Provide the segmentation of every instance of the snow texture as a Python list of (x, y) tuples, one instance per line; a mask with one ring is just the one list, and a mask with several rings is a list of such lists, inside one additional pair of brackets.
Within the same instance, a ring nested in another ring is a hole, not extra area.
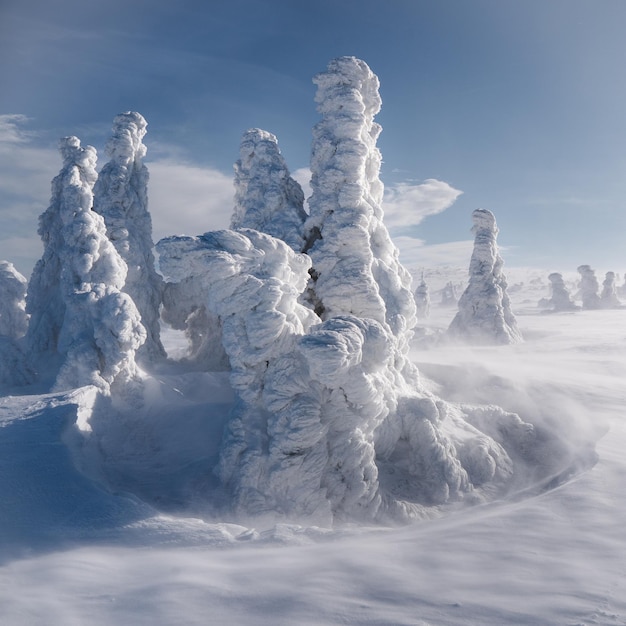
[(398, 341), (398, 355), (405, 353), (416, 322), (416, 315), (409, 272), (399, 263), (398, 253), (383, 222), (382, 200), (383, 185), (379, 178), (381, 155), (375, 144), (382, 127), (373, 120), (381, 107), (378, 79), (365, 62), (353, 57), (341, 57), (330, 62), (327, 70), (313, 78), (317, 87), (316, 100), (322, 119), (314, 126), (311, 166), (312, 195), (309, 200), (310, 216), (305, 225), (306, 244), (304, 249), (311, 257), (313, 266), (308, 298), (323, 320), (342, 315), (370, 318), (389, 328)]
[(621, 306), (621, 303), (617, 295), (616, 276), (614, 272), (610, 271), (606, 273), (602, 291), (600, 295), (600, 307), (606, 309), (613, 308), (617, 308)]
[(475, 235), (474, 248), (470, 262), (469, 275), (469, 283), (458, 303), (459, 309), (449, 328), (450, 335), (472, 342), (504, 344), (521, 343), (522, 337), (511, 309), (505, 276), (502, 271), (503, 261), (499, 253), (496, 240), (498, 231), (494, 214), (484, 209), (476, 209), (472, 215), (474, 225), (472, 230)]
[(231, 221), (231, 229), (250, 228), (264, 232), (284, 241), (299, 253), (304, 245), (303, 232), (303, 225), (307, 215), (304, 209), (304, 194), (298, 182), (292, 178), (278, 146), (277, 138), (269, 132), (255, 128), (247, 131), (243, 136), (240, 147), (240, 158), (235, 164), (235, 206)]
[(546, 303), (546, 307), (556, 312), (563, 311), (571, 311), (579, 308), (572, 300), (565, 284), (562, 274), (554, 272), (547, 277), (550, 281), (551, 296)]
[(580, 297), (582, 301), (582, 305), (583, 309), (596, 309), (601, 308), (601, 302), (600, 297), (598, 294), (599, 288), (599, 284), (594, 271), (589, 265), (580, 265), (577, 269), (581, 277), (580, 286)]
[(21, 337), (25, 334), (28, 326), (28, 316), (26, 312), (26, 297), (27, 279), (8, 261), (0, 261), (0, 335), (14, 339)]
[[(134, 353), (146, 338), (137, 309), (129, 296), (120, 292), (126, 276), (126, 266), (107, 236), (103, 218), (92, 210), (93, 196), (92, 191), (96, 178), (96, 150), (90, 146), (82, 147), (77, 137), (66, 137), (59, 142), (64, 164), (61, 173), (53, 180), (51, 205), (40, 218), (40, 234), (44, 242), (44, 255), (36, 266), (29, 285), (28, 304), (31, 320), (26, 340), (29, 356), (51, 357), (56, 366), (55, 389), (67, 389), (92, 384), (107, 394), (116, 382), (121, 392), (137, 381)], [(35, 366), (42, 364), (37, 360), (33, 360)]]
[(126, 264), (128, 269), (123, 289), (133, 300), (141, 316), (141, 321), (147, 333), (146, 341), (139, 350), (138, 357), (144, 361), (152, 361), (166, 356), (160, 338), (159, 307), (161, 303), (163, 284), (154, 264), (151, 217), (148, 208), (147, 186), (149, 175), (143, 160), (147, 150), (143, 142), (147, 125), (145, 119), (137, 112), (126, 112), (115, 116), (113, 124), (113, 133), (106, 146), (106, 151), (111, 160), (103, 166), (94, 188), (94, 211), (103, 216), (107, 230), (107, 235)]

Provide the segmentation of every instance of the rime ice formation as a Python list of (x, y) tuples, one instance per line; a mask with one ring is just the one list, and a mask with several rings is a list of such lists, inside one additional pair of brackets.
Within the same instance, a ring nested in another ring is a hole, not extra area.
[(564, 282), (562, 274), (553, 271), (548, 277), (550, 282), (551, 294), (550, 299), (546, 301), (546, 306), (555, 312), (562, 311), (569, 311), (578, 309), (578, 307), (572, 300)]
[[(250, 228), (206, 233), (198, 237), (170, 237), (157, 243), (161, 269), (167, 278), (163, 313), (184, 328), (191, 316), (198, 316), (199, 327), (212, 327), (211, 345), (221, 344), (236, 399), (223, 439), (217, 472), (239, 515), (274, 513), (295, 518), (303, 516), (325, 523), (338, 519), (382, 520), (411, 518), (423, 514), (423, 505), (459, 499), (486, 483), (501, 485), (511, 476), (512, 461), (502, 445), (466, 421), (467, 411), (440, 401), (422, 388), (416, 368), (405, 358), (416, 315), (409, 275), (400, 265), (382, 220), (378, 174), (380, 156), (374, 144), (379, 128), (372, 119), (380, 104), (377, 79), (363, 62), (350, 57), (331, 62), (328, 72), (317, 77), (319, 108), (324, 117), (314, 132), (312, 214), (306, 225), (308, 254), (299, 254), (281, 240)], [(307, 292), (317, 311), (300, 303)], [(495, 425), (510, 415), (494, 412)]]
[(617, 294), (616, 281), (616, 277), (614, 272), (610, 271), (606, 273), (602, 291), (600, 295), (600, 308), (618, 308), (622, 305)]
[(28, 326), (28, 317), (26, 313), (26, 303), (25, 299), (28, 280), (17, 271), (13, 264), (7, 261), (0, 261), (0, 335), (14, 339), (21, 337), (25, 334)]
[(90, 146), (82, 147), (77, 137), (66, 137), (59, 142), (64, 164), (61, 173), (53, 180), (51, 205), (41, 216), (39, 231), (44, 243), (44, 254), (36, 266), (29, 284), (27, 300), (31, 321), (25, 342), (35, 365), (47, 361), (56, 366), (56, 389), (63, 389), (92, 384), (108, 393), (115, 382), (121, 390), (136, 379), (134, 353), (145, 338), (138, 311), (129, 296), (120, 292), (126, 276), (126, 266), (107, 237), (103, 217), (91, 210), (93, 199), (92, 189), (96, 178), (96, 151)]
[[(460, 411), (404, 384), (395, 367), (396, 342), (389, 329), (373, 319), (346, 315), (336, 316), (324, 322), (298, 301), (307, 283), (310, 260), (275, 238), (251, 229), (207, 233), (198, 237), (170, 237), (157, 243), (160, 265), (170, 284), (193, 285), (202, 293), (207, 312), (219, 320), (221, 341), (229, 361), (231, 382), (237, 397), (222, 444), (219, 475), (239, 514), (275, 513), (293, 517), (305, 516), (324, 523), (337, 519), (404, 519), (421, 514), (417, 501), (445, 503), (488, 481), (504, 481), (510, 474), (511, 461), (503, 447), (464, 421)], [(379, 464), (386, 479), (414, 485), (405, 501), (381, 487)]]
[(496, 241), (498, 230), (493, 212), (483, 209), (476, 209), (472, 215), (474, 225), (472, 230), (475, 234), (474, 248), (470, 263), (469, 274), (469, 284), (459, 300), (459, 309), (449, 328), (449, 334), (472, 341), (506, 344), (517, 343), (523, 340), (510, 306), (505, 276), (502, 271), (503, 261), (499, 254)]
[(423, 275), (422, 276), (420, 283), (415, 291), (414, 296), (418, 318), (427, 318), (430, 313), (430, 304), (431, 304), (428, 286), (425, 281)]
[(231, 229), (251, 228), (267, 233), (284, 241), (299, 253), (304, 245), (303, 233), (303, 225), (307, 216), (304, 210), (304, 195), (299, 183), (291, 177), (275, 136), (267, 131), (255, 128), (247, 131), (243, 136), (240, 147), (240, 158), (235, 164), (235, 206), (231, 221)]
[(110, 159), (103, 167), (94, 187), (94, 210), (103, 216), (109, 238), (128, 267), (126, 279), (123, 289), (133, 300), (141, 316), (141, 321), (147, 333), (146, 341), (139, 350), (139, 357), (154, 360), (166, 355), (160, 339), (159, 311), (162, 295), (162, 280), (155, 270), (153, 253), (152, 224), (148, 208), (147, 186), (149, 175), (143, 160), (147, 150), (142, 141), (146, 133), (147, 122), (138, 112), (127, 112), (115, 116), (113, 124), (113, 133), (106, 146), (106, 151)]
[(338, 315), (354, 315), (361, 318), (370, 318), (389, 327), (398, 342), (400, 352), (406, 351), (416, 320), (415, 306), (409, 272), (399, 264), (397, 251), (383, 223), (382, 199), (383, 185), (379, 178), (381, 155), (375, 143), (382, 127), (373, 121), (381, 106), (378, 78), (363, 61), (352, 57), (342, 57), (330, 62), (327, 70), (314, 78), (317, 88), (316, 100), (322, 119), (313, 129), (311, 196), (309, 200), (310, 216), (305, 225), (306, 251), (312, 259), (312, 278), (309, 288), (309, 299), (324, 321)]
[(597, 309), (601, 307), (600, 295), (598, 295), (599, 285), (593, 269), (588, 265), (582, 265), (577, 268), (577, 270), (581, 276), (580, 287), (580, 294), (583, 309)]

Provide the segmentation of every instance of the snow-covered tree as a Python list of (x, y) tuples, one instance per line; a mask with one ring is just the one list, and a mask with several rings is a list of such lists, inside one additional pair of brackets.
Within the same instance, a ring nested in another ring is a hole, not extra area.
[(126, 276), (126, 265), (107, 237), (103, 218), (92, 210), (93, 188), (96, 178), (96, 150), (90, 146), (82, 147), (77, 137), (66, 137), (59, 142), (64, 164), (61, 173), (53, 180), (51, 205), (40, 218), (40, 231), (44, 244), (44, 254), (36, 266), (29, 284), (27, 302), (32, 318), (26, 338), (34, 366), (49, 365), (56, 375), (55, 388), (62, 389), (92, 384), (108, 393), (114, 383), (121, 389), (134, 382), (137, 374), (133, 355), (146, 337), (138, 312), (130, 297), (120, 292)]
[(269, 132), (255, 128), (247, 131), (243, 136), (240, 147), (240, 158), (235, 164), (235, 206), (231, 221), (231, 229), (251, 228), (267, 233), (284, 241), (299, 253), (304, 243), (302, 231), (304, 222), (307, 216), (304, 210), (304, 195), (299, 183), (292, 178), (278, 146), (277, 138)]
[(8, 261), (0, 261), (0, 335), (16, 339), (23, 336), (26, 332), (28, 325), (28, 317), (26, 313), (26, 297), (27, 279)]
[(581, 276), (580, 285), (580, 297), (582, 301), (582, 307), (585, 309), (597, 309), (601, 307), (600, 297), (598, 294), (599, 288), (599, 284), (594, 271), (589, 265), (582, 265), (577, 268), (577, 270)]
[(618, 308), (622, 305), (617, 295), (616, 276), (614, 272), (608, 271), (603, 282), (603, 288), (600, 297), (600, 304), (601, 308)]
[(109, 238), (128, 267), (126, 279), (123, 289), (133, 300), (141, 316), (141, 321), (147, 333), (146, 341), (139, 350), (139, 359), (153, 360), (166, 356), (160, 337), (159, 308), (162, 297), (162, 279), (155, 269), (152, 235), (152, 222), (148, 207), (147, 187), (149, 175), (143, 159), (147, 152), (143, 141), (148, 123), (138, 112), (124, 112), (114, 118), (112, 135), (107, 144), (106, 151), (110, 159), (103, 167), (94, 186), (94, 210), (103, 216)]
[(458, 298), (456, 286), (450, 281), (441, 289), (441, 306), (446, 307), (453, 307), (457, 306), (459, 298)]
[(523, 340), (511, 309), (507, 289), (506, 278), (502, 271), (503, 261), (498, 251), (497, 240), (498, 230), (493, 212), (483, 209), (476, 209), (472, 215), (474, 225), (472, 229), (475, 235), (474, 247), (469, 267), (469, 284), (459, 300), (459, 309), (449, 328), (449, 334), (468, 340), (504, 344), (518, 343)]
[(562, 274), (553, 271), (548, 277), (550, 282), (551, 296), (546, 302), (546, 307), (556, 312), (561, 311), (569, 311), (578, 309), (578, 307), (572, 300), (564, 281)]
[(431, 303), (428, 285), (426, 283), (423, 274), (422, 275), (420, 283), (415, 291), (414, 296), (418, 318), (427, 318), (430, 313), (430, 305)]
[(375, 144), (382, 127), (373, 120), (381, 106), (378, 79), (365, 62), (353, 57), (341, 57), (330, 62), (327, 70), (313, 78), (317, 87), (316, 100), (322, 119), (314, 126), (311, 166), (312, 195), (309, 200), (310, 216), (305, 225), (305, 251), (310, 255), (313, 264), (308, 298), (324, 321), (340, 314), (373, 319), (389, 328), (398, 341), (399, 354), (406, 352), (416, 320), (410, 273), (399, 263), (398, 252), (383, 222), (382, 200), (383, 185), (379, 178), (381, 155)]

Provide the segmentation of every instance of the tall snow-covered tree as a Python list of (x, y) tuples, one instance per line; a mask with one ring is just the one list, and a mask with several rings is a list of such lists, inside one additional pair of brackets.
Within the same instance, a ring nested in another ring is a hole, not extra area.
[(399, 263), (399, 254), (383, 222), (382, 198), (383, 185), (379, 177), (381, 154), (375, 144), (382, 128), (373, 120), (381, 107), (378, 79), (365, 62), (354, 57), (341, 57), (330, 62), (327, 69), (313, 78), (317, 87), (316, 100), (322, 119), (314, 126), (311, 165), (312, 196), (309, 200), (310, 216), (305, 225), (305, 251), (310, 255), (313, 264), (309, 295), (310, 300), (323, 320), (339, 315), (352, 315), (370, 318), (389, 327), (398, 342), (401, 352), (406, 350), (416, 321), (416, 314), (409, 272)]
[(139, 350), (138, 357), (143, 360), (154, 360), (166, 356), (160, 337), (159, 310), (162, 297), (163, 281), (156, 271), (153, 252), (152, 223), (148, 207), (147, 187), (149, 174), (143, 160), (146, 154), (146, 148), (143, 142), (147, 126), (146, 120), (138, 113), (129, 111), (118, 115), (114, 118), (112, 135), (106, 146), (106, 152), (110, 159), (103, 167), (94, 186), (94, 210), (103, 216), (109, 238), (128, 267), (126, 279), (123, 289), (133, 300), (141, 316), (141, 321), (147, 333), (146, 341)]
[(299, 253), (304, 245), (303, 232), (303, 225), (307, 215), (304, 209), (304, 195), (299, 183), (292, 178), (279, 148), (277, 138), (269, 132), (256, 128), (247, 131), (243, 136), (240, 147), (240, 158), (235, 164), (235, 206), (231, 221), (231, 229), (252, 228), (269, 234), (284, 241)]
[(522, 337), (511, 309), (507, 289), (506, 279), (502, 270), (503, 262), (498, 250), (497, 241), (498, 228), (493, 213), (484, 209), (476, 209), (472, 215), (474, 225), (472, 229), (475, 235), (474, 247), (469, 268), (469, 283), (458, 303), (459, 309), (449, 328), (449, 334), (471, 341), (510, 344), (522, 341)]
[(9, 337), (15, 339), (22, 337), (26, 332), (28, 325), (28, 317), (26, 313), (26, 300), (27, 280), (9, 261), (0, 261), (0, 336)]
[[(82, 147), (77, 137), (66, 137), (59, 142), (64, 166), (53, 182), (51, 205), (40, 218), (40, 233), (44, 242), (44, 255), (36, 266), (29, 284), (28, 301), (31, 319), (39, 323), (30, 325), (26, 340), (27, 346), (31, 347), (34, 365), (51, 365), (56, 376), (55, 388), (63, 389), (92, 384), (108, 394), (115, 383), (122, 390), (135, 381), (137, 376), (134, 353), (145, 339), (145, 331), (140, 322), (140, 316), (131, 298), (120, 292), (126, 276), (126, 265), (107, 237), (103, 218), (92, 210), (94, 185), (96, 178), (96, 150), (90, 146)], [(46, 302), (42, 294), (50, 296)]]
[(599, 284), (594, 271), (589, 265), (580, 265), (577, 269), (581, 277), (580, 284), (580, 297), (582, 301), (582, 305), (583, 309), (598, 309), (601, 305), (600, 297), (598, 294), (599, 288)]

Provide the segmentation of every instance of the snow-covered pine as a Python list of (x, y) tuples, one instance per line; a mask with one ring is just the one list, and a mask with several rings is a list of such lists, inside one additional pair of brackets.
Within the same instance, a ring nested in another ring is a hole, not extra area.
[(428, 286), (422, 273), (421, 280), (414, 293), (414, 297), (418, 318), (428, 318), (430, 311), (431, 300)]
[(9, 261), (0, 261), (0, 336), (16, 339), (22, 337), (26, 333), (28, 325), (28, 316), (26, 312), (26, 300), (27, 280)]
[(94, 211), (103, 216), (109, 238), (128, 267), (126, 279), (123, 289), (133, 300), (141, 316), (141, 321), (147, 333), (146, 342), (139, 348), (138, 359), (145, 361), (153, 361), (166, 356), (160, 337), (159, 309), (162, 298), (163, 281), (155, 269), (153, 252), (152, 223), (148, 207), (147, 189), (149, 174), (143, 160), (146, 154), (146, 148), (143, 142), (147, 126), (146, 120), (138, 113), (129, 111), (115, 116), (113, 123), (112, 134), (106, 146), (106, 152), (110, 159), (103, 167), (94, 186)]
[(312, 196), (309, 200), (310, 216), (305, 225), (306, 244), (304, 250), (311, 257), (313, 266), (308, 298), (323, 320), (342, 315), (370, 318), (389, 328), (398, 343), (398, 356), (406, 354), (416, 321), (416, 314), (409, 272), (399, 263), (399, 254), (384, 224), (382, 207), (383, 185), (379, 177), (381, 154), (375, 144), (382, 128), (373, 120), (381, 107), (378, 78), (364, 61), (349, 56), (338, 58), (330, 62), (326, 71), (315, 76), (314, 82), (317, 86), (316, 100), (322, 119), (314, 126), (311, 165)]
[(603, 283), (603, 288), (600, 297), (600, 306), (607, 309), (620, 307), (621, 303), (617, 295), (616, 276), (614, 272), (610, 271), (606, 273)]
[(304, 207), (304, 196), (301, 186), (291, 177), (287, 166), (279, 148), (277, 139), (272, 133), (254, 127), (244, 133), (240, 147), (240, 159), (234, 164), (235, 176), (235, 206), (231, 221), (231, 229), (250, 228), (267, 233), (284, 241), (299, 253), (304, 245), (303, 232), (303, 224), (307, 217)]
[(498, 250), (497, 241), (498, 228), (493, 213), (484, 209), (477, 209), (471, 214), (474, 224), (472, 231), (475, 235), (474, 247), (469, 268), (469, 283), (458, 303), (459, 310), (449, 326), (449, 335), (472, 342), (483, 342), (501, 344), (511, 344), (521, 342), (522, 338), (510, 306), (505, 275), (502, 270), (503, 262)]
[(547, 307), (556, 312), (563, 311), (571, 311), (579, 308), (573, 301), (565, 284), (562, 274), (557, 272), (553, 272), (548, 277), (550, 282), (551, 296), (546, 303)]
[[(47, 356), (47, 365), (52, 365), (56, 374), (55, 389), (67, 389), (92, 384), (108, 394), (113, 384), (122, 393), (138, 378), (133, 354), (146, 338), (137, 309), (129, 296), (120, 292), (126, 276), (126, 265), (107, 237), (103, 218), (92, 210), (93, 188), (96, 178), (96, 150), (90, 146), (82, 147), (77, 137), (66, 137), (59, 142), (64, 165), (59, 175), (53, 180), (51, 205), (40, 218), (40, 233), (44, 242), (44, 256), (37, 264), (29, 285), (28, 298), (29, 311), (36, 324), (30, 324), (25, 343), (40, 360), (32, 361), (39, 367)], [(47, 302), (41, 295), (48, 295)]]
[(589, 265), (580, 265), (577, 270), (581, 277), (580, 284), (580, 297), (582, 301), (582, 305), (583, 309), (596, 309), (601, 308), (600, 296), (598, 294), (599, 288), (599, 284), (594, 271)]

